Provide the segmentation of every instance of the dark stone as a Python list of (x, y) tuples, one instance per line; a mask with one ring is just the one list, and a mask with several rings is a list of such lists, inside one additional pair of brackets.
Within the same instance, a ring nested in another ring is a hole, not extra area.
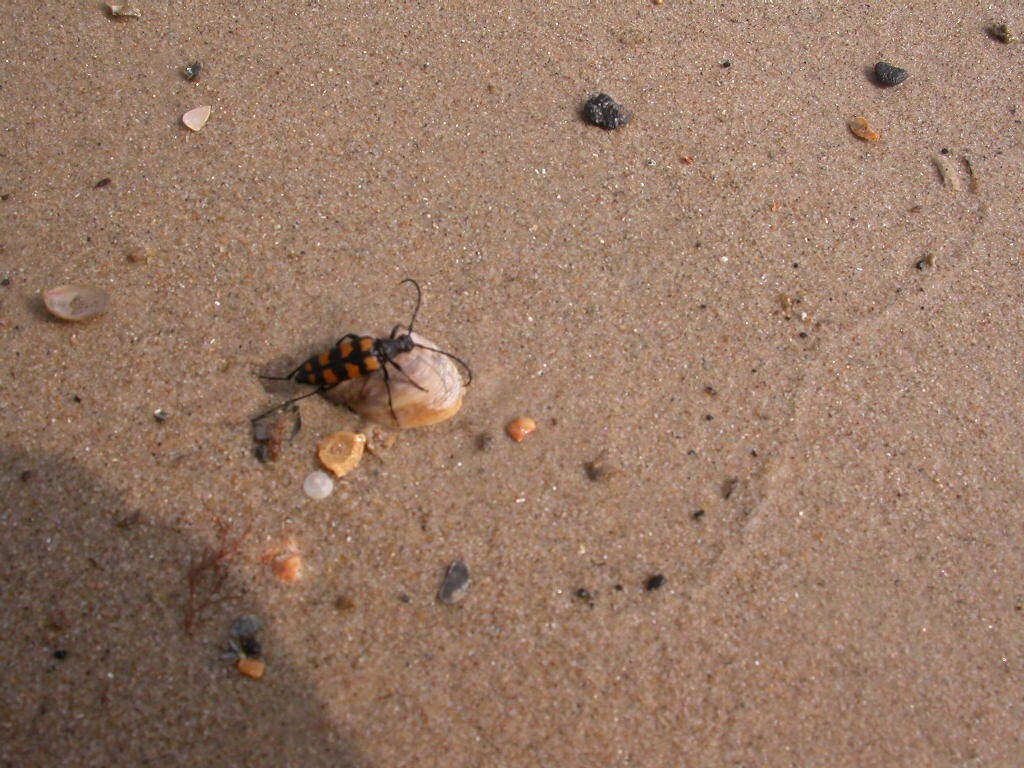
[(63, 649), (58, 649), (53, 652), (53, 657), (58, 660), (65, 660), (68, 656), (68, 651)]
[(895, 86), (905, 81), (910, 76), (908, 71), (884, 61), (880, 61), (875, 64), (874, 70), (876, 81), (883, 86)]
[(583, 117), (589, 123), (607, 130), (615, 130), (623, 127), (630, 122), (632, 117), (631, 113), (606, 94), (602, 93), (589, 99), (583, 107)]
[(705, 509), (698, 509), (692, 513), (692, 518), (697, 521), (705, 515)]
[(196, 80), (200, 75), (202, 64), (198, 61), (194, 61), (183, 68), (182, 72), (184, 79), (191, 82)]
[(647, 591), (652, 591), (661, 587), (665, 582), (665, 577), (661, 574), (656, 574), (651, 576), (645, 581), (644, 588)]
[(102, 188), (107, 186), (111, 183), (112, 179), (107, 177), (97, 181), (93, 188)]
[(250, 657), (258, 657), (261, 653), (261, 644), (254, 636), (238, 637), (238, 644), (245, 656)]
[(463, 560), (455, 560), (448, 567), (438, 594), (438, 601), (448, 604), (454, 603), (464, 598), (468, 590), (470, 576), (468, 568)]
[(592, 599), (592, 596), (588, 589), (583, 588), (579, 588), (574, 593), (577, 598), (581, 600), (588, 601)]

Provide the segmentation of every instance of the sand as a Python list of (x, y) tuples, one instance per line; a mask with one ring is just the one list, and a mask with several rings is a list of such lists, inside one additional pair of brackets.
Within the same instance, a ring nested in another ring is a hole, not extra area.
[[(3, 556), (1, 757), (7, 766), (218, 765), (275, 766), (1006, 766), (1024, 763), (1024, 556), (1019, 545), (1024, 521), (1024, 290), (1021, 285), (1024, 48), (984, 34), (993, 20), (1024, 25), (1017, 3), (621, 3), (145, 2), (140, 19), (112, 20), (96, 2), (45, 2), (8, 5), (0, 23), (0, 274), (4, 374), (0, 379), (0, 552)], [(255, 461), (249, 419), (300, 388), (262, 385), (256, 373), (280, 373), (347, 332), (385, 333), (412, 310), (408, 276), (425, 289), (418, 329), (471, 363), (476, 378), (459, 415), (445, 424), (402, 433), (380, 460), (369, 455), (326, 501), (302, 495), (319, 438), (361, 422), (316, 396), (300, 403), (303, 430), (275, 463)], [(214, 603), (184, 632), (188, 565), (217, 541), (219, 525), (235, 548)], [(103, 316), (69, 325), (42, 310), (41, 291), (65, 282), (100, 286), (112, 296)], [(264, 678), (243, 678), (221, 654), (232, 619), (259, 616)], [(603, 90), (636, 114), (626, 128), (607, 133), (578, 119), (583, 100)], [(263, 559), (292, 536), (305, 562), (299, 583), (281, 583)], [(462, 557), (473, 579), (461, 602), (436, 601), (445, 568)], [(880, 57), (911, 71), (907, 82), (883, 91), (869, 76)], [(516, 444), (502, 431), (515, 416), (534, 417), (538, 431)], [(859, 142), (846, 127), (860, 115), (883, 133), (880, 142)], [(198, 134), (181, 125), (182, 113), (207, 104), (213, 113)], [(592, 480), (584, 465), (600, 457), (614, 471)], [(958, 182), (941, 182), (933, 157), (945, 158)], [(203, 73), (189, 84), (179, 69), (198, 58)]]

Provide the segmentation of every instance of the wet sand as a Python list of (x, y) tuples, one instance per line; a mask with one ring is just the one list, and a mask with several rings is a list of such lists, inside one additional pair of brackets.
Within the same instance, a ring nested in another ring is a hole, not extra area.
[[(8, 9), (1, 25), (0, 316), (6, 374), (0, 378), (0, 551), (4, 556), (0, 756), (8, 765), (599, 766), (1006, 766), (1024, 761), (1022, 721), (1024, 347), (1021, 270), (1024, 48), (985, 35), (991, 21), (1024, 22), (1016, 5), (775, 3), (553, 3), (516, 7), (308, 1), (250, 9), (225, 2), (143, 3), (141, 19), (113, 21), (94, 2), (25, 4)], [(406, 276), (425, 288), (418, 329), (470, 362), (477, 377), (458, 417), (438, 426), (404, 432), (380, 460), (370, 456), (323, 502), (302, 495), (320, 437), (361, 422), (318, 397), (301, 402), (303, 430), (275, 463), (254, 459), (249, 419), (298, 389), (262, 385), (255, 374), (285, 371), (346, 332), (385, 333), (412, 311)], [(188, 564), (216, 542), (219, 524), (240, 539), (214, 603), (183, 631)], [(41, 309), (40, 291), (64, 283), (98, 284), (112, 294), (108, 312), (80, 325), (58, 321)], [(221, 654), (232, 619), (260, 616), (265, 677), (246, 679)], [(626, 128), (608, 133), (579, 120), (583, 100), (603, 90), (636, 113)], [(276, 580), (263, 556), (294, 536), (307, 565), (298, 585)], [(467, 597), (450, 606), (435, 599), (447, 564), (463, 557), (473, 576)], [(868, 73), (881, 57), (911, 71), (905, 84), (881, 90)], [(526, 414), (540, 427), (519, 445), (503, 435), (505, 422)], [(189, 133), (179, 116), (204, 103), (214, 108), (202, 132)], [(845, 124), (864, 115), (884, 136), (865, 144)], [(584, 465), (600, 457), (614, 472), (592, 480)], [(179, 68), (200, 59), (199, 81), (184, 82)], [(941, 157), (956, 176), (941, 182), (933, 157)]]

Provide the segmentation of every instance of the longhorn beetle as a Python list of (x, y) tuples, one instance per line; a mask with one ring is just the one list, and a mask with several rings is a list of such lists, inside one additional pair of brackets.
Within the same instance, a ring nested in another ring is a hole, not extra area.
[(387, 339), (347, 334), (340, 339), (328, 350), (311, 357), (286, 376), (259, 376), (263, 379), (289, 381), (317, 386), (314, 391), (287, 401), (255, 417), (254, 421), (294, 402), (331, 389), (343, 382), (370, 374), (378, 370), (382, 371), (388, 395), (388, 404), (393, 418), (398, 422), (392, 403), (389, 372), (387, 366), (391, 365), (401, 372), (411, 384), (421, 390), (426, 390), (411, 378), (394, 358), (417, 347), (444, 355), (456, 361), (467, 373), (466, 386), (472, 381), (472, 371), (464, 361), (451, 353), (415, 342), (411, 336), (422, 299), (422, 292), (418, 282), (407, 277), (398, 284), (410, 283), (415, 289), (417, 296), (411, 320), (405, 332), (400, 334), (401, 325), (395, 325)]

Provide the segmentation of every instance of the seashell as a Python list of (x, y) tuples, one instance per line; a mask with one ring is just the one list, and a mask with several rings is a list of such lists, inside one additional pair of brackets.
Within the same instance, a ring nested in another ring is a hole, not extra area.
[(191, 130), (197, 132), (201, 130), (207, 122), (212, 112), (212, 107), (208, 105), (204, 105), (192, 109), (183, 114), (181, 119), (183, 124)]
[(334, 483), (329, 475), (321, 470), (317, 470), (310, 473), (305, 479), (303, 483), (303, 489), (307, 496), (315, 500), (321, 500), (327, 498), (334, 491)]
[[(417, 346), (410, 351), (397, 355), (393, 361), (402, 367), (401, 372), (392, 364), (387, 365), (393, 411), (389, 408), (388, 391), (381, 369), (366, 376), (345, 381), (326, 392), (326, 397), (333, 402), (343, 404), (356, 413), (381, 425), (406, 429), (439, 423), (454, 416), (461, 407), (465, 389), (458, 365), (444, 354)], [(412, 336), (415, 343), (438, 349), (443, 348), (414, 332)]]
[(43, 294), (43, 300), (46, 307), (49, 312), (59, 318), (68, 321), (81, 321), (99, 314), (105, 310), (109, 300), (107, 292), (99, 288), (88, 286), (66, 285), (46, 290)]

